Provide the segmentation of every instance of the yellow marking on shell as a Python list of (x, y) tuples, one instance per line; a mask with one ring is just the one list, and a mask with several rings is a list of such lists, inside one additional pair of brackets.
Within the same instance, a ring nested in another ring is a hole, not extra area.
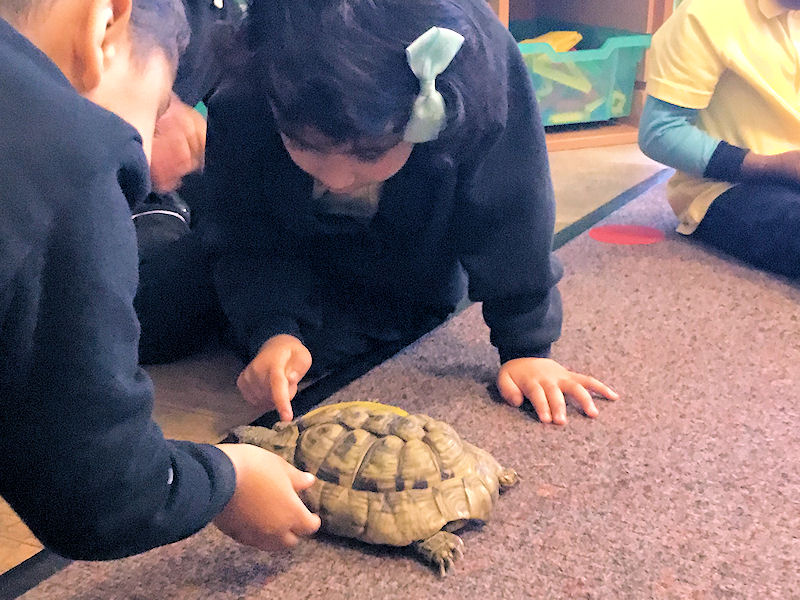
[(325, 412), (330, 412), (339, 411), (343, 409), (351, 407), (369, 409), (372, 413), (384, 412), (388, 412), (407, 417), (409, 413), (402, 409), (391, 405), (370, 401), (349, 401), (331, 405), (327, 405), (319, 407), (305, 414), (300, 418), (308, 417)]

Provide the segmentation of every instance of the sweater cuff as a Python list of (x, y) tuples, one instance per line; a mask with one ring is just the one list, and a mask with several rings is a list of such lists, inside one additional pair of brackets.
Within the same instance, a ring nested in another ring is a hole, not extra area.
[(551, 351), (551, 345), (549, 345), (537, 348), (521, 349), (504, 348), (498, 348), (501, 365), (511, 360), (519, 358), (549, 358)]
[(249, 362), (259, 353), (264, 344), (273, 337), (283, 334), (291, 335), (296, 338), (305, 343), (300, 333), (298, 324), (296, 320), (288, 316), (284, 316), (274, 315), (268, 323), (252, 331), (247, 342), (246, 350), (247, 354), (246, 360)]
[(721, 181), (736, 182), (741, 181), (741, 169), (743, 161), (749, 150), (732, 145), (724, 141), (720, 141), (717, 147), (713, 153), (703, 174), (704, 177)]
[(216, 517), (227, 504), (235, 491), (236, 483), (236, 474), (232, 463), (225, 453), (213, 445), (174, 440), (169, 440), (174, 448), (170, 486), (178, 486), (172, 500), (173, 505), (180, 507), (181, 512), (189, 518), (194, 517), (194, 523), (189, 524), (190, 532), (197, 531)]

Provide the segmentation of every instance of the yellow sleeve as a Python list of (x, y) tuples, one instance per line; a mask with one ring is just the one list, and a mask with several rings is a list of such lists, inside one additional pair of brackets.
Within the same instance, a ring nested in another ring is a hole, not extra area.
[(726, 5), (728, 10), (738, 2), (711, 0), (688, 0), (657, 30), (653, 37), (647, 60), (646, 77), (648, 94), (665, 102), (692, 109), (702, 109), (707, 107), (720, 77), (726, 68), (724, 56), (725, 39)]

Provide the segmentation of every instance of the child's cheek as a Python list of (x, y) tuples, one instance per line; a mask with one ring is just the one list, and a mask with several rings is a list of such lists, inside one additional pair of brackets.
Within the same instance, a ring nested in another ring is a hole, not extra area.
[(310, 174), (314, 174), (314, 161), (310, 153), (301, 152), (296, 150), (289, 150), (290, 159), (302, 170)]

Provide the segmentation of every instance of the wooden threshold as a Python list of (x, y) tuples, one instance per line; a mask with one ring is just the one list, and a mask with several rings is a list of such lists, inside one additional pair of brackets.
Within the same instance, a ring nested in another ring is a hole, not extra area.
[(613, 122), (591, 123), (568, 126), (546, 127), (546, 144), (549, 152), (595, 147), (637, 143), (638, 127), (636, 122), (631, 119), (620, 119)]

